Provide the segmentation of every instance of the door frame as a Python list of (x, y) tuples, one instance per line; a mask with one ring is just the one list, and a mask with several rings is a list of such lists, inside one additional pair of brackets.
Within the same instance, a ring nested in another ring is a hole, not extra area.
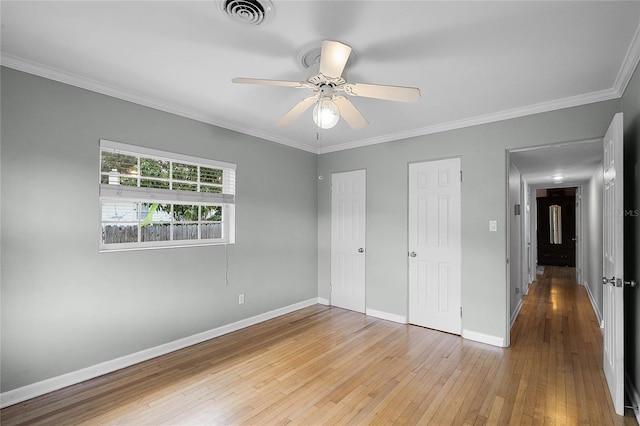
[[(555, 189), (557, 188), (546, 185), (529, 185), (530, 190), (529, 194), (531, 198), (530, 232), (532, 245), (531, 252), (531, 259), (532, 265), (537, 265), (537, 224), (538, 220), (537, 209), (537, 204), (536, 189)], [(579, 264), (578, 253), (583, 254), (586, 248), (584, 238), (582, 238), (583, 229), (582, 220), (583, 213), (582, 198), (580, 201), (580, 205), (578, 207), (578, 194), (584, 194), (584, 184), (580, 183), (572, 183), (570, 182), (566, 185), (562, 184), (561, 188), (576, 187), (576, 208), (580, 208), (580, 224), (576, 219), (576, 271)], [(583, 259), (581, 257), (579, 262), (583, 263)], [(577, 282), (581, 285), (584, 285), (584, 282)], [(536, 271), (532, 271), (534, 277)], [(580, 233), (580, 237), (578, 239), (578, 232)]]
[[(507, 299), (507, 306), (508, 328), (509, 333), (518, 315), (522, 305), (523, 289), (525, 287), (522, 282), (523, 259), (522, 256), (523, 251), (526, 252), (526, 244), (523, 244), (522, 231), (523, 223), (522, 204), (523, 206), (522, 174), (515, 164), (511, 163), (509, 151), (507, 153), (508, 161), (506, 165), (507, 178), (506, 181), (507, 190), (506, 197), (506, 215), (505, 226), (507, 238), (506, 255)], [(520, 268), (520, 273), (516, 275), (520, 290), (520, 302), (515, 308), (514, 312), (511, 311), (511, 273), (515, 262), (516, 268)], [(511, 231), (512, 225), (514, 220), (518, 221), (516, 228), (520, 234), (520, 240), (517, 246), (518, 252), (515, 257), (512, 257), (512, 239)], [(516, 200), (511, 198), (511, 170), (512, 166), (518, 174), (518, 185), (519, 198)], [(516, 204), (520, 204), (520, 214), (515, 214), (515, 208)]]
[(576, 190), (575, 201), (575, 205), (576, 209), (575, 214), (576, 227), (575, 234), (576, 241), (575, 248), (575, 256), (576, 280), (579, 285), (584, 286), (584, 281), (583, 266), (584, 268), (583, 255), (584, 250), (583, 241), (583, 216), (584, 212), (582, 203), (583, 201), (582, 197), (584, 189), (582, 185), (579, 185)]
[[(522, 217), (513, 215), (512, 202), (510, 195), (510, 189), (511, 161), (510, 156), (511, 152), (516, 152), (521, 150), (505, 150), (505, 161), (504, 166), (505, 180), (504, 193), (505, 197), (504, 206), (505, 222), (504, 220), (505, 236), (505, 271), (504, 269), (506, 287), (505, 296), (505, 330), (504, 347), (510, 347), (510, 341), (511, 329), (517, 315), (512, 320), (511, 303), (511, 245), (511, 222), (516, 217)], [(516, 261), (521, 262), (521, 258)], [(521, 191), (520, 196), (523, 196)]]

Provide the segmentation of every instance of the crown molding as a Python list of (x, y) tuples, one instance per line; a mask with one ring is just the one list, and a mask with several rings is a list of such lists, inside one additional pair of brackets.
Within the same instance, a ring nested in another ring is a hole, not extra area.
[(185, 107), (165, 102), (155, 98), (130, 91), (123, 90), (113, 86), (72, 73), (1, 52), (0, 57), (0, 65), (17, 70), (112, 97), (183, 117), (230, 130), (258, 138), (267, 140), (287, 146), (318, 154), (318, 148), (287, 139), (279, 137), (252, 129), (241, 128), (228, 122), (222, 121)]
[(618, 95), (618, 97), (622, 97), (632, 77), (635, 70), (640, 62), (640, 24), (626, 53), (625, 57), (614, 84), (614, 89)]
[(409, 138), (421, 136), (486, 124), (542, 113), (614, 99), (622, 97), (615, 88), (582, 95), (580, 95), (509, 110), (449, 122), (382, 136), (325, 147), (322, 151), (322, 153), (332, 152), (361, 147)]
[(334, 152), (459, 129), (542, 113), (609, 100), (621, 98), (635, 70), (640, 62), (640, 26), (639, 26), (628, 49), (612, 88), (599, 91), (502, 111), (395, 133), (323, 147), (317, 147), (250, 128), (242, 128), (231, 123), (219, 120), (183, 106), (174, 105), (148, 96), (124, 90), (68, 72), (4, 53), (0, 53), (0, 65), (18, 70), (148, 107), (205, 123), (312, 153), (319, 154)]

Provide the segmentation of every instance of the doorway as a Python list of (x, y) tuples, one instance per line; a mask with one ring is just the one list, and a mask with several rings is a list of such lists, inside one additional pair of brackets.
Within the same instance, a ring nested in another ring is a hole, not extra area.
[(576, 187), (563, 188), (543, 189), (536, 190), (537, 208), (537, 264), (543, 266), (561, 266), (576, 267)]

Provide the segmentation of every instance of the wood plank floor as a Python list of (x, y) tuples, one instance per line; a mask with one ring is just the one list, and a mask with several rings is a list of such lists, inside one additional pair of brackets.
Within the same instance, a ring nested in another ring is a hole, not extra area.
[(316, 305), (240, 331), (3, 409), (0, 413), (1, 425), (32, 424), (109, 424), (132, 425), (190, 424), (317, 425), (323, 424), (478, 425), (487, 424), (636, 425), (630, 411), (625, 418), (614, 415), (602, 370), (602, 335), (584, 288), (575, 285), (573, 269), (549, 267), (532, 286), (512, 331), (511, 348), (497, 348), (428, 329), (381, 320), (337, 308)]

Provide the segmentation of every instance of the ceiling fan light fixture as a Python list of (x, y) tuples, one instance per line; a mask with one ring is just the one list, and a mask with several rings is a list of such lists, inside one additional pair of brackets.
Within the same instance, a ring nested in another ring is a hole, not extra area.
[(343, 95), (403, 102), (417, 102), (420, 98), (420, 89), (416, 87), (411, 87), (356, 83), (347, 83), (345, 75), (345, 69), (352, 55), (352, 47), (337, 41), (323, 40), (318, 56), (318, 49), (306, 51), (301, 57), (302, 63), (307, 69), (306, 81), (301, 82), (248, 78), (233, 78), (231, 82), (238, 83), (297, 88), (304, 88), (312, 90), (315, 94), (307, 97), (298, 102), (282, 119), (274, 124), (278, 127), (286, 126), (299, 117), (313, 105), (313, 119), (317, 126), (323, 129), (334, 128), (341, 116), (352, 129), (357, 130), (364, 128), (369, 124), (365, 118), (349, 100)]
[(316, 104), (313, 110), (313, 120), (317, 126), (323, 129), (329, 129), (334, 127), (338, 123), (340, 116), (340, 112), (338, 106), (328, 97), (326, 98), (321, 98)]

